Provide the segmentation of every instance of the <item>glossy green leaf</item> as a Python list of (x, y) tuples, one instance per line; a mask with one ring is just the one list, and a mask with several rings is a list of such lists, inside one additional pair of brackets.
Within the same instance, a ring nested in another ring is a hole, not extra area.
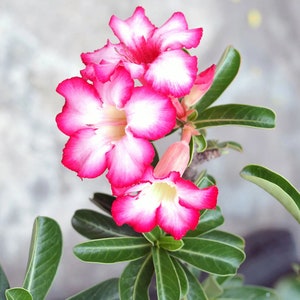
[(165, 235), (165, 234), (159, 226), (156, 226), (152, 231), (145, 233), (143, 233), (143, 235), (152, 245), (156, 245), (155, 244), (161, 237), (161, 236)]
[(181, 294), (180, 292), (180, 299), (185, 299), (183, 298), (187, 295), (189, 288), (189, 284), (187, 276), (183, 267), (179, 261), (176, 258), (172, 257), (171, 258), (176, 271), (179, 282)]
[(217, 65), (213, 83), (209, 90), (205, 94), (197, 104), (196, 107), (198, 113), (201, 114), (203, 110), (210, 106), (213, 102), (214, 103), (234, 79), (238, 72), (240, 64), (240, 55), (237, 50), (232, 47), (233, 46), (228, 46), (224, 52), (220, 60)]
[(186, 235), (186, 237), (195, 237), (210, 231), (223, 224), (224, 222), (224, 218), (221, 212), (221, 211), (220, 207), (218, 207), (214, 210), (206, 210), (201, 214), (199, 223), (195, 230), (193, 230), (189, 231)]
[(111, 278), (94, 286), (90, 288), (80, 292), (75, 295), (68, 298), (66, 299), (69, 300), (119, 300), (119, 290), (118, 292), (119, 279), (117, 278)]
[(112, 204), (115, 199), (115, 197), (114, 196), (103, 193), (94, 193), (93, 198), (91, 198), (91, 201), (97, 206), (109, 214), (111, 214), (111, 208)]
[(229, 245), (222, 242), (202, 238), (191, 238), (183, 238), (184, 246), (178, 251), (174, 252), (170, 252), (171, 255), (180, 259), (192, 265), (193, 266), (209, 273), (220, 275), (232, 275), (236, 273), (237, 269), (243, 261), (245, 259), (245, 255), (243, 251), (235, 247)]
[(189, 288), (188, 293), (186, 297), (186, 300), (208, 300), (208, 298), (204, 291), (204, 290), (201, 284), (197, 278), (188, 270), (188, 268), (183, 265), (184, 270), (186, 274), (189, 284)]
[(7, 278), (1, 265), (0, 266), (0, 299), (4, 299), (5, 297), (5, 292), (8, 288), (9, 290), (9, 283)]
[(180, 300), (180, 285), (176, 270), (174, 265), (167, 251), (163, 249), (156, 247), (152, 247), (152, 253), (155, 272), (157, 292), (158, 300)]
[(51, 285), (56, 273), (62, 252), (62, 234), (59, 225), (53, 219), (45, 217), (37, 217), (34, 223), (28, 263), (23, 286), (27, 290), (31, 293), (33, 300), (41, 300), (45, 298)]
[(274, 290), (267, 288), (255, 286), (251, 286), (247, 285), (249, 286), (244, 286), (231, 289), (225, 289), (222, 295), (217, 298), (219, 300), (243, 300), (247, 299), (264, 300), (280, 300), (279, 296), (278, 296)]
[[(33, 300), (33, 298), (29, 291), (25, 290), (27, 289), (16, 287), (18, 288), (13, 288), (6, 290), (5, 295), (6, 296), (6, 300)], [(0, 298), (3, 299), (5, 298)]]
[(109, 237), (126, 236), (141, 236), (141, 234), (136, 233), (129, 225), (118, 226), (111, 217), (102, 214), (92, 210), (86, 209), (82, 209), (76, 211), (72, 219), (72, 225), (77, 232), (90, 239), (96, 239)]
[(280, 175), (262, 166), (256, 165), (249, 165), (244, 167), (240, 174), (243, 178), (257, 185), (266, 191), (270, 194), (282, 204), (300, 224), (300, 193), (290, 182)]
[(140, 258), (140, 259), (130, 262), (124, 270), (120, 278), (119, 282), (120, 296), (120, 300), (149, 300), (149, 286), (154, 272), (154, 268), (151, 253), (148, 256)]
[(74, 254), (80, 259), (84, 261), (90, 262), (101, 263), (114, 263), (118, 262), (134, 260), (146, 255), (150, 252), (151, 245), (145, 238), (133, 237), (118, 237), (114, 238), (109, 238), (94, 240), (77, 245), (74, 248)]
[(203, 235), (201, 235), (201, 238), (217, 241), (221, 242), (230, 246), (240, 248), (238, 249), (243, 250), (245, 246), (245, 244), (244, 239), (236, 235), (223, 231), (218, 230), (214, 230), (209, 232), (208, 232)]
[(184, 244), (182, 240), (176, 240), (171, 236), (163, 236), (159, 239), (158, 244), (158, 246), (168, 251), (177, 251), (182, 248)]
[(211, 107), (203, 111), (198, 117), (197, 121), (193, 122), (196, 128), (203, 128), (215, 126), (232, 125), (236, 125), (252, 127), (263, 128), (274, 128), (275, 124), (275, 115), (273, 111), (267, 108), (247, 105), (241, 104), (226, 104), (222, 105)]

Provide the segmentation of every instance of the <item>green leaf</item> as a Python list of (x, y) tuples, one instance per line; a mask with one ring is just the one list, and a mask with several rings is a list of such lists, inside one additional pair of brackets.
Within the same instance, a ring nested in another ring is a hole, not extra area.
[(192, 138), (197, 146), (196, 151), (197, 152), (202, 152), (206, 149), (207, 145), (207, 143), (206, 139), (204, 135), (200, 134), (201, 135), (193, 136), (192, 137)]
[(119, 279), (117, 278), (111, 278), (94, 286), (90, 288), (80, 292), (75, 295), (68, 298), (66, 299), (69, 300), (109, 300), (119, 300), (119, 293), (118, 289)]
[(195, 140), (193, 135), (189, 143), (189, 160), (187, 166), (188, 167), (189, 167), (193, 160), (195, 150), (194, 152), (194, 150), (196, 141)]
[(214, 210), (206, 210), (201, 214), (200, 221), (198, 225), (195, 230), (193, 230), (189, 231), (186, 235), (186, 237), (194, 237), (210, 231), (223, 224), (224, 222), (224, 218), (221, 212), (221, 211), (220, 207), (218, 207)]
[(205, 94), (197, 104), (196, 107), (198, 114), (201, 114), (202, 111), (208, 107), (219, 98), (219, 97), (229, 85), (235, 77), (238, 72), (240, 64), (240, 55), (237, 50), (232, 47), (233, 46), (228, 46), (224, 52), (220, 60), (217, 65), (216, 73), (215, 74), (213, 83), (209, 90)]
[(77, 232), (90, 239), (96, 239), (108, 237), (127, 236), (142, 236), (136, 232), (130, 227), (128, 225), (118, 226), (111, 217), (104, 215), (92, 210), (86, 209), (82, 209), (76, 211), (72, 219), (72, 225)]
[(243, 150), (242, 146), (238, 143), (233, 141), (226, 141), (218, 143), (218, 147), (221, 149), (230, 149), (240, 152), (244, 151)]
[(156, 278), (157, 294), (159, 300), (180, 300), (180, 285), (176, 270), (172, 261), (170, 257), (167, 252), (163, 249), (157, 247), (153, 247), (152, 250), (153, 260)]
[(154, 268), (151, 254), (146, 257), (143, 257), (137, 260), (130, 262), (124, 270), (120, 278), (119, 282), (120, 296), (120, 300), (149, 300), (149, 286), (154, 272)]
[(201, 235), (201, 238), (217, 241), (221, 242), (230, 246), (238, 248), (241, 250), (243, 250), (245, 246), (245, 244), (244, 239), (236, 235), (226, 232), (218, 230), (214, 230), (209, 232), (208, 232), (203, 235)]
[(155, 145), (154, 144), (153, 142), (152, 145), (155, 152), (155, 155), (152, 161), (151, 165), (154, 167), (156, 166), (159, 160), (159, 154)]
[(196, 136), (192, 136), (191, 140), (189, 144), (190, 154), (190, 158), (188, 164), (189, 167), (192, 162), (195, 153), (199, 153), (205, 151), (205, 150), (207, 146), (207, 142), (204, 134), (200, 134)]
[(1, 265), (0, 266), (0, 299), (4, 299), (5, 295), (5, 292), (8, 288), (9, 290), (9, 283), (7, 278)]
[(291, 214), (300, 224), (300, 193), (290, 182), (280, 175), (262, 166), (256, 165), (249, 165), (244, 167), (240, 174), (243, 178), (249, 181), (254, 183), (266, 191), (278, 200)]
[(172, 257), (171, 258), (176, 271), (177, 275), (179, 281), (181, 294), (180, 295), (180, 299), (185, 299), (183, 298), (187, 295), (189, 288), (189, 284), (187, 276), (183, 267), (179, 261), (176, 258)]
[(204, 291), (202, 286), (198, 279), (183, 265), (184, 270), (186, 274), (189, 284), (189, 288), (187, 296), (186, 295), (186, 300), (208, 300), (208, 298)]
[(143, 235), (152, 245), (156, 245), (155, 244), (160, 238), (160, 237), (164, 235), (164, 233), (159, 226), (156, 226), (152, 231), (145, 233), (143, 233)]
[(91, 201), (97, 206), (109, 214), (111, 214), (111, 208), (112, 204), (115, 199), (115, 197), (114, 196), (103, 193), (94, 193), (93, 198), (91, 198)]
[(182, 248), (184, 244), (182, 240), (176, 240), (171, 236), (163, 236), (159, 239), (158, 244), (158, 246), (168, 251), (177, 251)]
[(34, 223), (29, 256), (27, 268), (23, 286), (27, 290), (31, 293), (33, 300), (41, 300), (45, 298), (51, 285), (56, 273), (62, 252), (62, 234), (59, 225), (53, 219), (45, 217), (37, 217)]
[(173, 256), (179, 258), (195, 267), (200, 269), (209, 273), (220, 275), (234, 275), (238, 268), (245, 258), (245, 255), (243, 251), (235, 247), (229, 245), (222, 242), (201, 238), (188, 238), (183, 238), (184, 246), (178, 251), (170, 253)]
[(118, 262), (134, 260), (146, 255), (150, 252), (151, 245), (146, 239), (137, 237), (118, 237), (114, 238), (108, 238), (90, 241), (74, 246), (74, 254), (80, 259), (84, 261), (90, 262), (101, 263), (114, 263)]
[(247, 285), (249, 286), (244, 286), (231, 289), (225, 289), (223, 294), (218, 298), (216, 299), (221, 300), (243, 300), (247, 299), (264, 300), (280, 300), (280, 299), (274, 290), (267, 288), (255, 286), (253, 286)]
[(29, 291), (25, 290), (27, 289), (16, 287), (18, 288), (13, 288), (6, 290), (5, 295), (7, 300), (33, 300), (33, 298)]
[(216, 279), (219, 284), (225, 289), (234, 288), (243, 286), (244, 282), (244, 276), (240, 274), (238, 274), (234, 276), (215, 276)]
[(210, 298), (208, 299), (214, 299), (219, 296), (223, 293), (223, 289), (218, 282), (215, 277), (211, 275), (207, 277), (203, 284), (206, 295)]
[(215, 178), (208, 174), (207, 174), (206, 170), (203, 170), (199, 175), (197, 179), (196, 179), (194, 183), (200, 188), (205, 188), (213, 185), (217, 185), (216, 184)]
[(214, 126), (233, 125), (237, 125), (253, 127), (264, 128), (275, 128), (275, 115), (273, 111), (269, 109), (262, 107), (253, 106), (241, 104), (225, 104), (222, 105), (211, 107), (205, 110), (199, 115), (198, 119), (194, 122), (195, 128), (201, 128)]
[(292, 276), (288, 276), (281, 278), (276, 284), (275, 288), (277, 292), (281, 297), (283, 299), (300, 299), (300, 277)]

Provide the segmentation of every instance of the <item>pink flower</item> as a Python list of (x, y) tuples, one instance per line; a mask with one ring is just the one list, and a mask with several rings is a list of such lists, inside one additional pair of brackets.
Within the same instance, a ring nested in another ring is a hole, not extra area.
[(126, 69), (130, 72), (132, 78), (139, 79), (143, 84), (150, 85), (156, 90), (167, 95), (171, 95), (178, 97), (188, 94), (196, 78), (197, 70), (197, 58), (186, 53), (183, 48), (188, 49), (197, 47), (202, 36), (202, 28), (189, 29), (184, 15), (180, 12), (175, 13), (159, 28), (153, 25), (145, 15), (145, 10), (141, 7), (137, 7), (132, 16), (124, 21), (113, 15), (109, 24), (115, 34), (120, 40), (120, 44), (113, 44), (108, 41), (106, 46), (92, 53), (88, 53), (82, 54), (82, 59), (86, 66), (82, 73), (85, 78), (93, 79), (94, 73), (97, 72), (99, 77), (106, 78), (118, 64), (122, 63)]
[(143, 174), (148, 166), (152, 162), (154, 155), (154, 149), (149, 140), (155, 140), (164, 136), (172, 130), (176, 121), (176, 112), (169, 98), (158, 93), (147, 87), (134, 87), (134, 83), (129, 74), (124, 68), (118, 67), (107, 82), (102, 82), (95, 80), (94, 85), (90, 84), (81, 78), (75, 77), (64, 81), (58, 85), (57, 92), (65, 97), (66, 102), (61, 113), (57, 115), (56, 121), (60, 130), (70, 137), (63, 151), (62, 163), (71, 170), (76, 171), (79, 177), (93, 178), (99, 176), (107, 169), (109, 170), (107, 176), (113, 186), (127, 186), (137, 181)]
[[(176, 239), (180, 239), (185, 235), (187, 231), (195, 229), (198, 223), (201, 209), (210, 209), (215, 208), (216, 204), (218, 191), (216, 186), (212, 186), (204, 189), (199, 189), (196, 185), (189, 181), (182, 178), (181, 174), (187, 166), (187, 161), (188, 145), (185, 141), (181, 141), (170, 146), (160, 163), (154, 170), (150, 166), (140, 182), (128, 188), (122, 195), (118, 195), (112, 206), (112, 215), (115, 221), (118, 225), (122, 225), (126, 223), (133, 227), (136, 232), (148, 232), (158, 225), (166, 232), (170, 234)], [(182, 160), (177, 156), (172, 156), (180, 153), (184, 156)]]

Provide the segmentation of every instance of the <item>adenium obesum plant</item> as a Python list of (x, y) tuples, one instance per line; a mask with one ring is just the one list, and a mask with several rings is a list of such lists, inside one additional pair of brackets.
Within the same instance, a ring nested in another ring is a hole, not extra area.
[[(189, 116), (194, 112), (193, 107), (209, 88), (213, 81), (215, 65), (198, 74), (197, 57), (189, 54), (185, 49), (197, 47), (202, 35), (202, 28), (189, 29), (183, 13), (175, 13), (159, 28), (153, 25), (146, 16), (143, 7), (137, 7), (132, 16), (124, 21), (113, 16), (109, 24), (120, 43), (114, 44), (109, 41), (104, 47), (91, 53), (81, 54), (85, 69), (81, 71), (82, 77), (75, 77), (67, 79), (58, 85), (57, 92), (67, 99), (62, 111), (56, 118), (59, 129), (70, 137), (64, 149), (62, 162), (65, 166), (74, 171), (82, 178), (94, 178), (103, 174), (108, 169), (107, 175), (115, 201), (112, 205), (112, 216), (118, 225), (129, 224), (138, 232), (148, 232), (154, 229), (157, 225), (176, 239), (181, 239), (188, 231), (197, 227), (201, 209), (212, 209), (216, 207), (218, 190), (215, 185), (204, 188), (200, 188), (190, 181), (182, 178), (190, 160), (190, 151), (189, 144), (193, 136), (200, 135)], [(155, 152), (153, 142), (168, 135), (173, 130), (182, 130), (182, 141), (173, 143), (158, 163), (154, 163)]]
[[(242, 299), (259, 297), (263, 294), (268, 295), (268, 299), (276, 299), (273, 291), (255, 287), (237, 290), (235, 273), (245, 258), (243, 239), (215, 229), (224, 221), (217, 203), (218, 191), (214, 178), (203, 171), (189, 178), (189, 165), (197, 166), (199, 155), (207, 160), (221, 155), (226, 148), (241, 150), (241, 146), (233, 141), (220, 142), (206, 139), (206, 127), (233, 124), (269, 128), (274, 127), (274, 113), (265, 108), (233, 104), (210, 107), (217, 99), (234, 78), (238, 70), (240, 59), (238, 52), (229, 46), (217, 66), (213, 64), (203, 71), (198, 71), (198, 58), (189, 53), (200, 44), (203, 28), (189, 29), (184, 14), (176, 11), (161, 27), (156, 27), (146, 16), (143, 7), (137, 7), (132, 16), (124, 21), (113, 15), (109, 24), (119, 43), (109, 41), (100, 49), (80, 55), (85, 66), (80, 72), (81, 76), (64, 80), (57, 86), (57, 92), (65, 98), (65, 105), (56, 119), (58, 128), (69, 137), (64, 149), (62, 163), (68, 168), (76, 172), (80, 178), (95, 178), (105, 173), (111, 187), (111, 195), (95, 192), (93, 200), (106, 214), (88, 210), (76, 211), (71, 223), (78, 232), (93, 240), (76, 246), (73, 251), (77, 257), (87, 262), (108, 263), (130, 261), (120, 277), (106, 281), (74, 296), (69, 299), (87, 299), (92, 296), (98, 299), (149, 300), (149, 286), (155, 273), (157, 300), (177, 300), (186, 299), (199, 300), (236, 298), (238, 292)], [(160, 158), (154, 142), (175, 132), (177, 135)], [(203, 284), (198, 280), (196, 269), (206, 272), (210, 275)], [(226, 280), (227, 290), (221, 286)], [(262, 172), (258, 166), (253, 171)]]
[[(275, 125), (275, 114), (267, 108), (236, 104), (212, 105), (236, 76), (240, 63), (240, 55), (232, 46), (227, 47), (219, 62), (202, 71), (198, 71), (198, 58), (190, 53), (199, 45), (203, 32), (202, 28), (190, 29), (183, 14), (176, 11), (160, 28), (152, 24), (142, 7), (137, 7), (132, 16), (124, 21), (113, 15), (109, 24), (117, 39), (116, 43), (109, 41), (98, 50), (80, 55), (84, 66), (79, 75), (65, 80), (58, 84), (57, 92), (65, 98), (65, 104), (56, 118), (57, 126), (68, 138), (62, 154), (62, 165), (77, 173), (80, 178), (93, 179), (105, 174), (110, 184), (110, 194), (95, 192), (92, 200), (97, 206), (97, 211), (86, 209), (77, 210), (72, 217), (72, 227), (90, 240), (75, 246), (73, 252), (79, 259), (89, 262), (106, 264), (127, 261), (128, 263), (119, 278), (112, 278), (71, 296), (68, 300), (96, 299), (101, 300), (149, 300), (151, 295), (155, 292), (158, 300), (279, 299), (274, 290), (261, 287), (245, 286), (240, 276), (236, 275), (238, 268), (245, 258), (243, 238), (217, 229), (224, 221), (220, 208), (217, 204), (218, 190), (214, 177), (199, 168), (200, 163), (221, 156), (228, 148), (241, 151), (242, 147), (234, 141), (220, 141), (207, 139), (206, 127), (228, 125), (238, 125), (272, 129)], [(62, 252), (62, 235), (59, 225), (51, 218), (39, 217), (35, 220), (27, 270), (22, 288), (11, 288), (0, 265), (0, 298), (8, 300), (28, 299), (39, 300), (45, 299), (56, 272)], [(242, 177), (257, 184), (277, 198), (300, 223), (300, 194), (289, 182), (277, 174), (261, 166), (249, 165), (240, 172)], [(173, 140), (162, 155), (156, 150), (156, 141), (172, 134)], [(207, 273), (200, 277), (200, 272)]]

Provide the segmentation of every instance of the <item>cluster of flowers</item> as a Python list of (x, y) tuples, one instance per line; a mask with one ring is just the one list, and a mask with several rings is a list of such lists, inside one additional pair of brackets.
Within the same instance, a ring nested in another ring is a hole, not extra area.
[[(186, 49), (198, 47), (202, 34), (202, 28), (189, 29), (184, 14), (176, 12), (160, 27), (154, 26), (146, 16), (143, 7), (137, 7), (132, 16), (124, 21), (112, 15), (109, 25), (120, 42), (116, 44), (109, 42), (100, 49), (90, 53), (85, 53), (81, 56), (85, 67), (81, 72), (81, 77), (75, 77), (65, 80), (58, 85), (57, 92), (65, 98), (65, 104), (56, 119), (58, 127), (61, 131), (70, 137), (64, 148), (62, 162), (64, 166), (76, 172), (80, 178), (95, 178), (108, 170), (106, 175), (111, 185), (112, 193), (116, 198), (112, 206), (112, 217), (118, 225), (129, 224), (138, 232), (149, 232), (157, 225), (176, 239), (181, 239), (187, 231), (196, 227), (200, 216), (200, 209), (215, 209), (218, 190), (215, 185), (201, 190), (192, 182), (181, 177), (189, 162), (189, 145), (192, 135), (199, 134), (187, 117), (193, 112), (192, 107), (210, 87), (214, 77), (215, 65), (198, 74), (197, 57), (189, 54)], [(181, 140), (171, 145), (162, 156), (156, 166), (152, 166), (155, 152), (152, 142), (164, 137), (175, 129), (181, 129)]]

